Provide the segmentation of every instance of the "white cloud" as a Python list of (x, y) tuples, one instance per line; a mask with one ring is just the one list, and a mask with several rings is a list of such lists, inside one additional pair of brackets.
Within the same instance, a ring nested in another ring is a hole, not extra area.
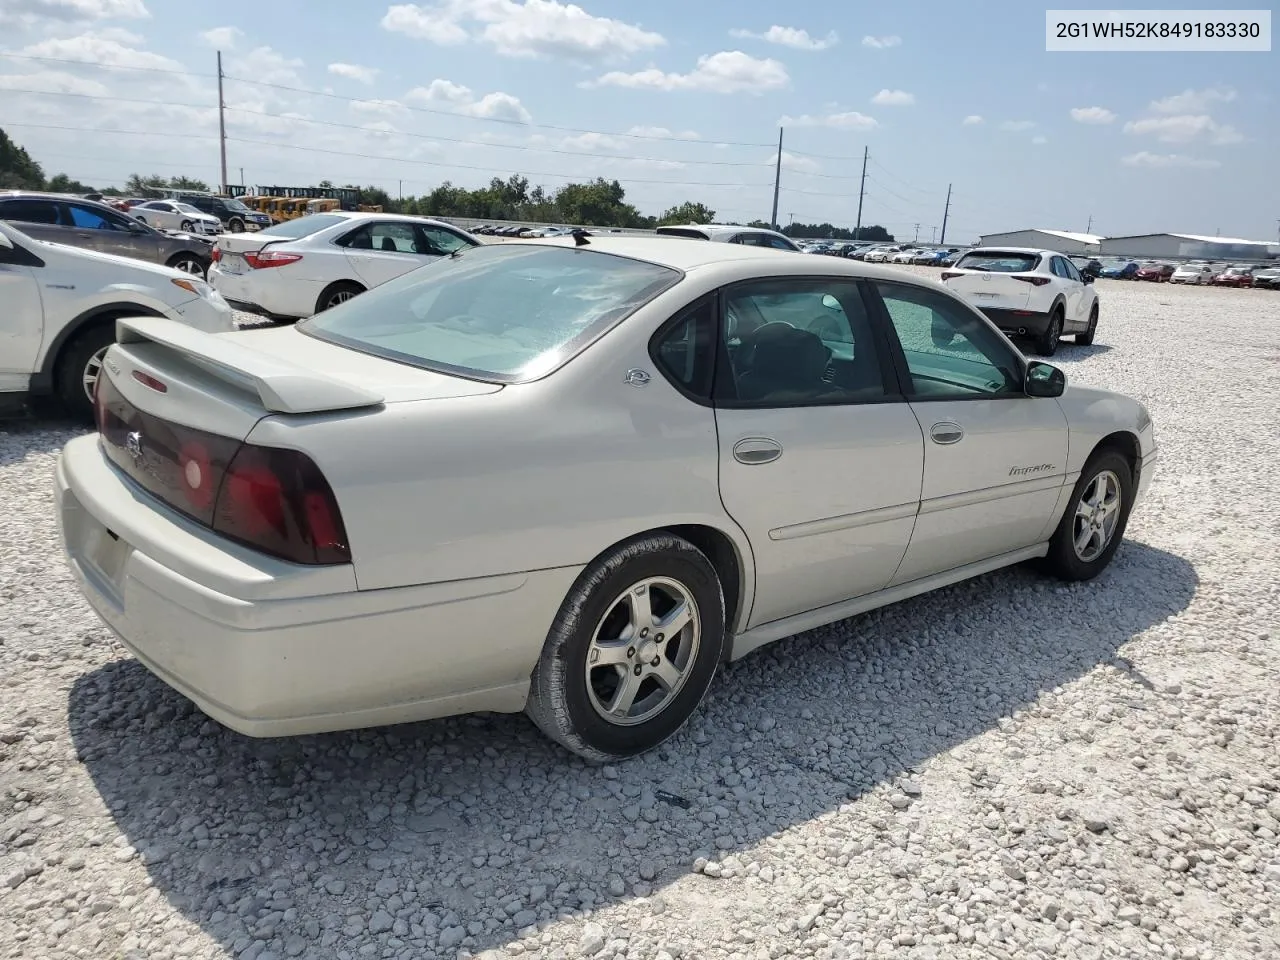
[(1048, 143), (1048, 138), (1042, 135), (1038, 135), (1033, 137), (1031, 141), (1033, 145), (1043, 145)]
[(896, 90), (882, 89), (870, 99), (872, 103), (882, 106), (908, 106), (915, 104), (915, 95), (904, 91)]
[(1216, 123), (1210, 116), (1202, 114), (1155, 117), (1126, 123), (1124, 129), (1126, 133), (1140, 135), (1151, 135), (1161, 142), (1170, 143), (1190, 143), (1203, 138), (1216, 145), (1226, 145), (1241, 142), (1244, 138), (1233, 126)]
[(666, 91), (703, 91), (728, 94), (742, 92), (755, 94), (785, 87), (791, 81), (783, 64), (773, 59), (758, 59), (740, 51), (722, 51), (714, 54), (699, 57), (695, 68), (687, 74), (669, 73), (654, 68), (632, 73), (614, 71), (579, 86), (616, 86), (635, 89), (650, 89)]
[(816, 51), (827, 49), (837, 44), (840, 39), (835, 31), (829, 31), (825, 37), (821, 38), (810, 35), (806, 30), (784, 26), (774, 25), (762, 33), (757, 33), (741, 28), (732, 29), (729, 35), (741, 39), (756, 39), (794, 49)]
[(264, 83), (291, 85), (302, 85), (302, 79), (298, 71), (304, 64), (301, 59), (287, 57), (269, 46), (263, 45), (253, 49), (228, 61), (226, 72), (249, 80)]
[(0, 74), (0, 89), (17, 89), (53, 93), (72, 93), (93, 96), (108, 96), (112, 90), (98, 81), (55, 70), (49, 70), (30, 74)]
[(1145, 151), (1122, 157), (1121, 162), (1127, 166), (1154, 168), (1186, 168), (1209, 169), (1220, 167), (1220, 162), (1216, 160), (1196, 158), (1178, 154), (1156, 154)]
[(452, 111), (461, 115), (525, 123), (530, 123), (532, 116), (517, 97), (503, 92), (493, 92), (476, 99), (473, 91), (468, 87), (438, 78), (426, 87), (416, 87), (404, 95), (406, 100), (429, 104), (445, 104), (453, 107)]
[[(817, 162), (809, 158), (795, 155), (783, 150), (781, 163), (782, 169), (805, 173), (813, 173), (821, 169)], [(778, 154), (776, 150), (762, 162), (771, 167), (777, 166)]]
[(902, 44), (900, 36), (892, 35), (877, 37), (868, 35), (863, 37), (862, 42), (863, 46), (875, 49), (884, 49), (896, 47)]
[(403, 114), (406, 110), (403, 104), (398, 101), (390, 99), (367, 99), (351, 101), (350, 109), (357, 112), (388, 116)]
[(96, 32), (79, 36), (49, 39), (24, 47), (21, 52), (26, 55), (80, 61), (111, 66), (127, 66), (179, 71), (184, 71), (183, 64), (175, 60), (121, 43), (118, 39), (114, 39)]
[(491, 45), (499, 54), (512, 57), (544, 57), (596, 62), (623, 57), (666, 45), (663, 35), (618, 20), (592, 15), (576, 4), (545, 0), (441, 0), (434, 4), (399, 4), (390, 6), (380, 23), (384, 29), (442, 45), (459, 45), (474, 39)]
[(868, 130), (876, 128), (879, 124), (874, 118), (855, 111), (847, 111), (820, 115), (802, 115), (797, 117), (783, 116), (779, 122), (779, 126), (814, 127), (827, 127), (841, 129)]
[(562, 147), (574, 150), (594, 151), (605, 150), (619, 151), (628, 145), (623, 140), (607, 134), (592, 132), (588, 132), (564, 138), (561, 142)]
[(1110, 110), (1099, 106), (1089, 106), (1091, 107), (1074, 108), (1070, 109), (1070, 115), (1074, 121), (1084, 124), (1097, 125), (1104, 125), (1112, 123), (1116, 118), (1116, 114)]
[(984, 123), (984, 119), (981, 115), (971, 114), (973, 115), (968, 115), (963, 119), (962, 124), (968, 126), (980, 125)]
[(230, 50), (234, 48), (239, 39), (243, 37), (243, 32), (236, 26), (221, 26), (202, 32), (199, 36), (206, 45), (215, 49), (224, 50)]
[(1181, 93), (1151, 102), (1149, 109), (1156, 113), (1173, 114), (1205, 113), (1216, 102), (1230, 102), (1236, 99), (1236, 90), (1226, 87), (1214, 87), (1198, 91), (1189, 88)]
[(357, 81), (366, 84), (372, 84), (379, 71), (373, 68), (339, 62), (329, 64), (327, 69), (330, 74)]
[(43, 20), (51, 20), (67, 22), (82, 22), (118, 19), (146, 19), (151, 16), (142, 0), (5, 0), (0, 13), (0, 24), (9, 23), (33, 24)]
[(1036, 126), (1035, 122), (1027, 120), (1008, 120), (1003, 122), (999, 125), (1001, 130), (1012, 132), (1020, 132), (1032, 129)]
[(688, 140), (698, 140), (702, 138), (696, 131), (689, 130), (678, 132), (674, 132), (668, 128), (659, 126), (647, 126), (639, 125), (630, 127), (626, 132), (635, 136), (659, 138), (676, 138)]

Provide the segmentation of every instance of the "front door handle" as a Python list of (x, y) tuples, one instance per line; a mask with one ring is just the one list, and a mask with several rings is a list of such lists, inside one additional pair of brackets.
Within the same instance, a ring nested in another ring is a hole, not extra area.
[(933, 425), (930, 430), (930, 437), (936, 443), (943, 445), (949, 445), (959, 442), (964, 436), (963, 428), (959, 424), (952, 421), (942, 421)]
[(752, 437), (740, 440), (733, 446), (733, 454), (736, 460), (746, 465), (756, 465), (769, 463), (778, 459), (782, 454), (782, 446), (776, 441), (769, 438)]

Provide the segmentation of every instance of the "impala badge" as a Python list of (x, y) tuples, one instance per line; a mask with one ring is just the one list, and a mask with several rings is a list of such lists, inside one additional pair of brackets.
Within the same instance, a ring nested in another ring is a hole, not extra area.
[(143, 455), (142, 435), (140, 431), (132, 431), (127, 435), (125, 443), (125, 448), (133, 460), (136, 466), (141, 460)]
[(647, 385), (650, 381), (650, 375), (644, 370), (636, 368), (629, 369), (625, 376), (625, 382), (631, 385), (641, 387)]

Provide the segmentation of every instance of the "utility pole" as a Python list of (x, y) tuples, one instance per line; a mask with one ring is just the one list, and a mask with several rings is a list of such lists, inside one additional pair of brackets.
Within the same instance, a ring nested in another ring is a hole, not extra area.
[(868, 147), (864, 145), (864, 155), (862, 169), (857, 218), (854, 234), (854, 239), (859, 241), (863, 204), (863, 200), (865, 192), (865, 185), (868, 154)]
[(777, 213), (780, 185), (780, 177), (783, 137), (783, 127), (779, 128), (778, 150), (775, 169), (775, 183), (774, 188), (771, 221), (772, 228), (778, 230)]
[(239, 170), (240, 180), (240, 184), (242, 187), (246, 186), (244, 176), (243, 167), (240, 167)]
[(918, 240), (920, 224), (918, 223), (914, 224), (915, 230), (915, 234), (913, 238), (913, 243), (917, 242)]
[(225, 196), (228, 186), (227, 177), (225, 117), (224, 113), (225, 107), (223, 92), (223, 76), (221, 52), (217, 52), (218, 99), (220, 150), (221, 191)]
[(937, 229), (936, 225), (931, 227), (931, 244), (936, 244), (937, 240), (936, 237), (937, 233)]
[(948, 184), (948, 189), (941, 230), (941, 236), (939, 242), (945, 245), (945, 240), (946, 228), (948, 220), (950, 200), (952, 191), (952, 184)]

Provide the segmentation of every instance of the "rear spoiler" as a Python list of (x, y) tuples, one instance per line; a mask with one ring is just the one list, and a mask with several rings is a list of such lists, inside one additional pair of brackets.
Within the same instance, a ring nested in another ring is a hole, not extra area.
[(384, 396), (247, 347), (231, 335), (206, 333), (176, 321), (160, 317), (119, 318), (116, 323), (117, 341), (122, 344), (139, 343), (156, 343), (178, 353), (214, 374), (257, 394), (264, 408), (272, 412), (296, 414), (359, 408), (383, 404)]

